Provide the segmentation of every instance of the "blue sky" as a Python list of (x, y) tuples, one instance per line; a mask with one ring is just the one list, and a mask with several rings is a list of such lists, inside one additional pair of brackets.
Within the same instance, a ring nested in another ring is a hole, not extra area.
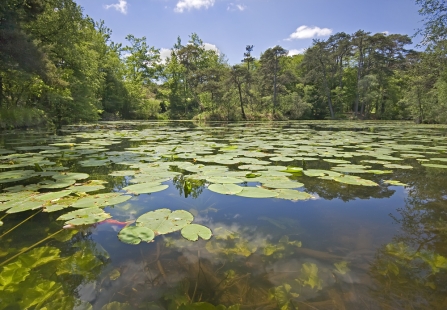
[[(422, 27), (421, 18), (414, 0), (245, 0), (74, 0), (84, 9), (84, 13), (97, 21), (104, 20), (106, 25), (113, 30), (112, 41), (125, 43), (125, 36), (130, 33), (137, 37), (146, 37), (149, 45), (162, 49), (162, 54), (166, 54), (176, 41), (179, 35), (185, 43), (192, 32), (196, 32), (210, 49), (215, 47), (226, 56), (231, 64), (238, 63), (243, 57), (246, 44), (254, 45), (253, 55), (257, 57), (267, 48), (280, 45), (293, 53), (297, 53), (310, 46), (313, 38), (325, 39), (331, 34), (339, 32), (353, 33), (360, 29), (373, 33), (382, 32), (407, 34), (412, 36), (417, 28)], [(418, 38), (413, 38), (414, 43), (419, 43)]]

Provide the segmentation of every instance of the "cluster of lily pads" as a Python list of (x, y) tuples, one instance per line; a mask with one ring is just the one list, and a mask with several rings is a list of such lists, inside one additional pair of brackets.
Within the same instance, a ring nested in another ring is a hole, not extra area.
[[(65, 221), (65, 225), (79, 226), (101, 222), (111, 217), (103, 208), (127, 201), (134, 195), (156, 193), (169, 188), (168, 182), (177, 176), (183, 175), (185, 179), (203, 181), (209, 191), (221, 194), (252, 198), (276, 198), (294, 201), (312, 199), (315, 195), (299, 190), (305, 186), (308, 177), (317, 178), (324, 182), (337, 182), (342, 184), (372, 187), (382, 185), (406, 186), (401, 181), (390, 178), (378, 182), (368, 179), (368, 175), (392, 175), (395, 169), (411, 169), (420, 164), (430, 169), (447, 169), (447, 157), (442, 156), (447, 150), (446, 138), (435, 131), (426, 129), (417, 131), (393, 127), (393, 132), (384, 125), (384, 131), (370, 132), (315, 130), (305, 124), (290, 123), (284, 128), (269, 126), (249, 126), (206, 127), (202, 128), (170, 127), (166, 124), (154, 124), (144, 130), (112, 129), (118, 125), (107, 124), (107, 128), (85, 132), (71, 126), (64, 136), (51, 136), (27, 141), (25, 146), (13, 141), (5, 144), (0, 150), (0, 184), (3, 188), (0, 198), (0, 212), (12, 213), (40, 209), (46, 212), (54, 212), (69, 208), (77, 209), (61, 215), (58, 219)], [(128, 184), (122, 190), (109, 193), (97, 193), (104, 190), (105, 180), (89, 179), (87, 172), (101, 167), (107, 169), (110, 177), (124, 177)], [(330, 169), (314, 169), (323, 166)], [(138, 229), (127, 227), (128, 231)], [(139, 230), (145, 226), (138, 224)]]
[(118, 236), (121, 241), (131, 244), (138, 244), (142, 241), (147, 242), (151, 242), (156, 235), (163, 235), (181, 230), (181, 233), (184, 238), (191, 241), (197, 241), (199, 237), (205, 240), (209, 240), (213, 234), (209, 228), (202, 225), (195, 224), (191, 224), (195, 217), (189, 212), (181, 210), (172, 211), (168, 209), (159, 209), (154, 211), (148, 212), (140, 216), (136, 221), (136, 226), (128, 226), (121, 230)]

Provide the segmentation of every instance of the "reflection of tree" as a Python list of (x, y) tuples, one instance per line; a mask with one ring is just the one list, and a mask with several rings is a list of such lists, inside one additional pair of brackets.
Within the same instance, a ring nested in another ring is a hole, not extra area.
[(445, 309), (447, 305), (447, 250), (447, 213), (445, 196), (447, 192), (445, 174), (435, 169), (428, 169), (420, 168), (418, 172), (412, 171), (410, 181), (410, 172), (400, 172), (400, 180), (407, 181), (411, 184), (406, 201), (405, 207), (398, 210), (401, 218), (393, 217), (394, 221), (401, 225), (401, 233), (393, 238), (393, 242), (386, 245), (379, 249), (370, 271), (377, 283), (376, 295), (383, 303), (383, 308), (399, 309), (404, 308), (435, 309)]
[(350, 185), (344, 184), (334, 181), (327, 180), (323, 180), (313, 177), (311, 178), (307, 178), (305, 182), (305, 192), (316, 193), (321, 197), (327, 200), (340, 199), (346, 202), (347, 201), (358, 199), (383, 198), (388, 198), (392, 196), (396, 191), (389, 189), (387, 185), (378, 187), (370, 187), (354, 185)]
[(187, 178), (187, 176), (181, 175), (182, 176), (177, 176), (173, 179), (173, 183), (176, 188), (179, 192), (180, 195), (184, 195), (187, 199), (190, 195), (194, 198), (198, 198), (203, 191), (205, 187), (205, 181), (203, 180), (198, 180)]

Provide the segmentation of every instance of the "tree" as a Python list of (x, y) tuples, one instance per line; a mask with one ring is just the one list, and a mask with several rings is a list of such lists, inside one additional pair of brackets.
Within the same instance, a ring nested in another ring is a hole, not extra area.
[(418, 34), (422, 35), (423, 39), (422, 44), (426, 45), (431, 44), (436, 44), (436, 43), (447, 39), (447, 3), (443, 0), (416, 0), (416, 3), (421, 6), (419, 12), (424, 18), (424, 24), (425, 28), (418, 30)]
[(260, 60), (261, 64), (261, 70), (267, 87), (270, 88), (269, 85), (273, 85), (273, 111), (275, 111), (278, 104), (277, 100), (278, 90), (278, 74), (280, 70), (280, 59), (288, 54), (288, 51), (280, 46), (275, 46), (275, 47), (267, 49), (261, 56)]

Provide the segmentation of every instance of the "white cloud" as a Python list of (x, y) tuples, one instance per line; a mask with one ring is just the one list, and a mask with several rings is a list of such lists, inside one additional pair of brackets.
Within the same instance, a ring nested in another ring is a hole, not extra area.
[(304, 53), (306, 49), (304, 48), (300, 49), (293, 49), (289, 50), (288, 55), (288, 56), (292, 56), (301, 54), (305, 54)]
[(207, 50), (212, 50), (219, 54), (220, 54), (220, 50), (218, 49), (216, 45), (209, 43), (203, 43), (203, 45), (206, 51)]
[(305, 39), (312, 38), (318, 36), (328, 36), (332, 34), (332, 29), (326, 28), (313, 27), (309, 27), (305, 25), (298, 27), (296, 31), (290, 35), (288, 39), (285, 40), (301, 39)]
[(213, 6), (215, 2), (215, 0), (180, 0), (176, 5), (175, 9), (174, 10), (175, 12), (182, 13), (186, 10), (197, 9), (205, 8), (206, 9)]
[(104, 6), (106, 9), (113, 8), (118, 11), (124, 14), (127, 14), (127, 1), (125, 0), (119, 0), (119, 3), (115, 4), (107, 5)]
[(165, 63), (168, 57), (171, 57), (171, 49), (163, 48), (161, 48), (160, 51), (160, 56), (162, 63)]
[(389, 36), (389, 31), (383, 31), (382, 33), (387, 36), (388, 34)]
[(230, 3), (228, 7), (227, 8), (228, 11), (237, 11), (235, 10), (244, 11), (247, 7), (245, 5)]

